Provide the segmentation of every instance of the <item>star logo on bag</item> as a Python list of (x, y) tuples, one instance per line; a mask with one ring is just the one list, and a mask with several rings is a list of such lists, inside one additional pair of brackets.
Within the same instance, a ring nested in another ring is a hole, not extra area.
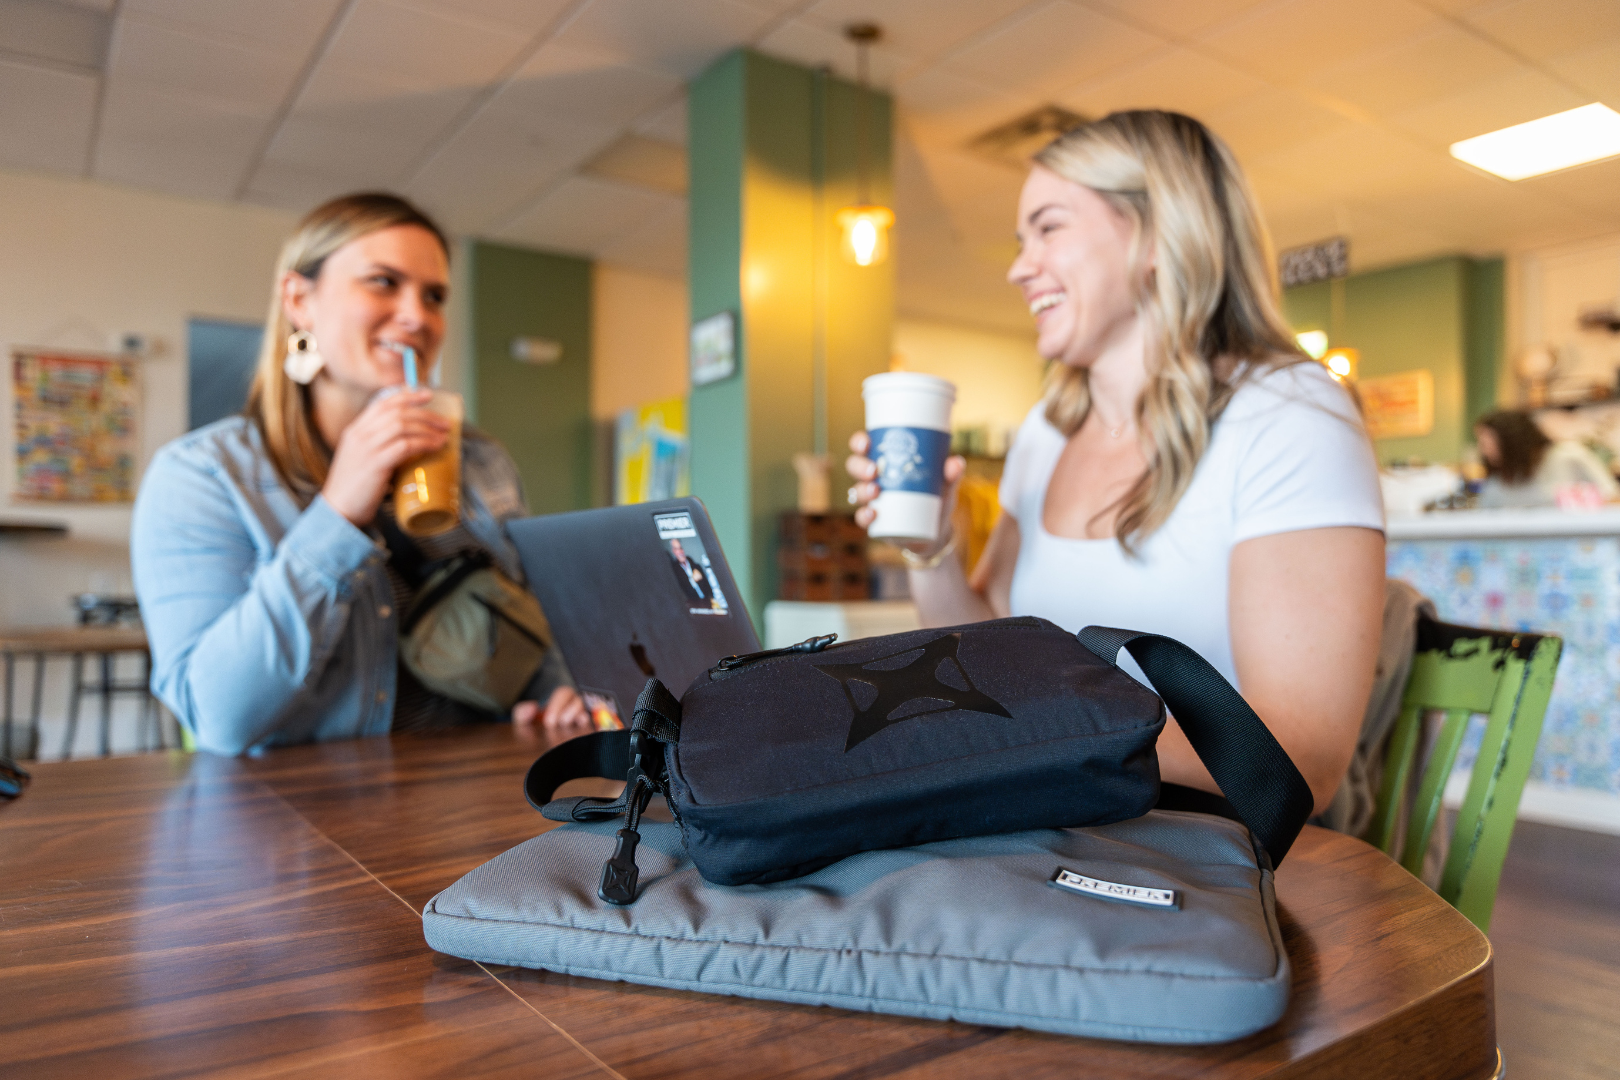
[[(846, 752), (890, 725), (923, 716), (958, 710), (974, 711), (1013, 719), (1004, 706), (973, 686), (957, 656), (962, 634), (954, 633), (937, 638), (923, 645), (860, 663), (846, 664), (816, 664), (812, 666), (840, 682), (854, 713), (845, 748)], [(914, 654), (908, 662), (892, 666), (882, 665)], [(864, 708), (861, 698), (871, 698)], [(857, 696), (857, 683), (863, 688)]]

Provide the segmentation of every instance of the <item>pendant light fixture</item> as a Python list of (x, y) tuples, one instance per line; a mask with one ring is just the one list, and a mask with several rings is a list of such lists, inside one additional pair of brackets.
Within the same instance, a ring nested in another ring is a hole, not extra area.
[(894, 224), (895, 216), (890, 208), (871, 202), (868, 182), (868, 48), (882, 38), (881, 28), (873, 23), (855, 23), (845, 27), (845, 36), (856, 45), (859, 96), (857, 102), (857, 187), (859, 203), (838, 210), (835, 218), (842, 235), (841, 249), (846, 260), (863, 267), (877, 265), (887, 257), (889, 245), (889, 228)]

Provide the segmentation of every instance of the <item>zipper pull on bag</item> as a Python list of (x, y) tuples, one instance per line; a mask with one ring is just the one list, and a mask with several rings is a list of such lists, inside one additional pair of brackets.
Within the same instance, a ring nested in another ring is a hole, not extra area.
[(785, 647), (746, 654), (738, 654), (724, 657), (711, 669), (711, 673), (730, 671), (747, 664), (773, 657), (809, 653), (815, 653), (823, 651), (837, 639), (837, 633), (808, 638), (799, 643)]

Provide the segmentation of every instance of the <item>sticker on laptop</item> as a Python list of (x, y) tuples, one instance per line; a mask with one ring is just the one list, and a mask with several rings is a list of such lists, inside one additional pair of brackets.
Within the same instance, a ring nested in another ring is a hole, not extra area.
[(688, 612), (693, 615), (728, 615), (729, 606), (689, 513), (681, 511), (653, 515), (659, 537), (667, 553), (676, 588), (685, 600)]
[(611, 731), (622, 730), (626, 727), (621, 716), (615, 696), (611, 692), (582, 687), (580, 691), (595, 731)]
[(1052, 875), (1051, 884), (1063, 889), (1102, 899), (1150, 907), (1173, 909), (1179, 907), (1175, 891), (1122, 884), (1089, 877), (1060, 867)]

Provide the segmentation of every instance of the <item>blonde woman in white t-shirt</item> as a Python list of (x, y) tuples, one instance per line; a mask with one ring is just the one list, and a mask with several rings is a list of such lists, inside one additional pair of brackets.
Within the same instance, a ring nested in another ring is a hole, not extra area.
[[(1280, 312), (1269, 244), (1248, 186), (1229, 150), (1198, 121), (1171, 112), (1137, 111), (1113, 114), (1061, 137), (1038, 154), (1019, 201), (1017, 227), (1021, 251), (1008, 273), (1035, 317), (1040, 354), (1054, 363), (1046, 394), (1019, 430), (1007, 462), (1000, 496), (1004, 512), (970, 581), (951, 551), (948, 509), (939, 543), (910, 552), (912, 590), (925, 625), (948, 625), (1011, 615), (1040, 615), (1072, 630), (1093, 623), (1167, 634), (1193, 646), (1237, 685), (1299, 767), (1322, 810), (1330, 803), (1351, 758), (1373, 681), (1384, 594), (1383, 521), (1375, 461), (1353, 402), (1322, 368), (1301, 356)], [(1217, 794), (1219, 789), (1173, 721), (1158, 743), (1165, 783)], [(870, 523), (874, 470), (861, 432), (848, 464), (862, 523)], [(946, 465), (952, 496), (965, 464), (956, 457)]]

